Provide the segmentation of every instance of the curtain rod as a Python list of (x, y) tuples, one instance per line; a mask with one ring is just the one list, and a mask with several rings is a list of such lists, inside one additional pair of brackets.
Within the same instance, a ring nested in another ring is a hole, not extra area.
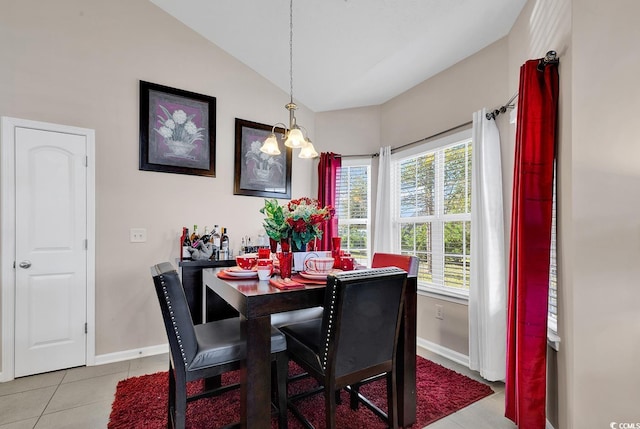
[(505, 113), (508, 109), (512, 109), (516, 106), (512, 103), (518, 95), (517, 91), (505, 104), (500, 107), (493, 110), (493, 111), (489, 112), (485, 115), (487, 120), (495, 119), (500, 113)]
[[(427, 141), (463, 127), (471, 125), (473, 121), (469, 121), (448, 129), (423, 138), (391, 149), (391, 153), (394, 153), (400, 150), (414, 145), (420, 143)], [(374, 158), (379, 156), (379, 153), (375, 153), (371, 154), (351, 155), (337, 155), (342, 158), (365, 157), (370, 157)]]
[[(546, 66), (550, 64), (559, 64), (559, 59), (556, 51), (550, 50), (546, 54), (542, 59), (540, 59), (536, 69), (539, 71), (543, 71)], [(488, 120), (495, 119), (501, 113), (505, 113), (508, 109), (512, 109), (516, 106), (512, 104), (512, 103), (518, 95), (517, 91), (505, 104), (498, 108), (497, 108), (485, 115)]]

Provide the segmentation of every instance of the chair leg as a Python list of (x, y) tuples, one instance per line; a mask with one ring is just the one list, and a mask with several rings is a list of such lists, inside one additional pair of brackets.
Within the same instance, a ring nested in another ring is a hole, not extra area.
[(328, 385), (325, 385), (324, 393), (325, 397), (325, 413), (326, 429), (336, 429), (336, 424), (335, 420), (336, 408), (337, 408), (335, 399), (336, 399), (335, 391), (336, 391), (335, 387), (333, 383), (328, 383)]
[(397, 419), (398, 413), (397, 411), (398, 409), (397, 392), (395, 379), (396, 377), (395, 371), (392, 371), (387, 374), (386, 380), (387, 382), (387, 407), (388, 425), (390, 428), (397, 429), (398, 427)]
[(278, 418), (278, 424), (280, 429), (286, 429), (288, 426), (287, 392), (288, 366), (288, 359), (285, 351), (276, 354), (276, 371), (275, 378), (277, 381), (275, 390), (279, 413)]
[(221, 381), (222, 379), (221, 375), (211, 377), (207, 378), (204, 379), (204, 389), (205, 391), (212, 390), (219, 388), (223, 385)]
[(167, 416), (168, 428), (170, 429), (175, 426), (175, 422), (173, 418), (175, 411), (175, 400), (176, 402), (175, 389), (176, 384), (175, 381), (175, 373), (170, 363), (168, 374), (168, 395)]
[(359, 402), (360, 402), (358, 398), (359, 389), (361, 384), (359, 383), (355, 383), (350, 386), (350, 408), (353, 410), (357, 410), (359, 406)]
[(174, 393), (174, 418), (175, 420), (174, 425), (175, 429), (185, 429), (186, 421), (187, 396), (186, 387), (186, 380), (182, 377), (178, 376), (174, 381), (175, 385)]

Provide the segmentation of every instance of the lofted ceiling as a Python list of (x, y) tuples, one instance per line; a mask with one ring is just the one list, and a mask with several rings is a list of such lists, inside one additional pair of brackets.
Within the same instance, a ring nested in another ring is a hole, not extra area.
[[(317, 112), (381, 104), (469, 56), (508, 34), (526, 0), (295, 0), (293, 4), (293, 100)], [(290, 93), (289, 64), (289, 0), (150, 0), (155, 4), (285, 91)]]

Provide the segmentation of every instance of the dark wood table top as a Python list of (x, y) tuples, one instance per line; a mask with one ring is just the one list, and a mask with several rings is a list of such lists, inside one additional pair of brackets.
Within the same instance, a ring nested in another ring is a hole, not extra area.
[(204, 269), (203, 274), (204, 283), (237, 310), (246, 318), (255, 318), (281, 312), (323, 305), (325, 285), (307, 284), (304, 288), (283, 290), (270, 285), (268, 280), (258, 280), (257, 278), (237, 279), (218, 278), (217, 273), (223, 269)]

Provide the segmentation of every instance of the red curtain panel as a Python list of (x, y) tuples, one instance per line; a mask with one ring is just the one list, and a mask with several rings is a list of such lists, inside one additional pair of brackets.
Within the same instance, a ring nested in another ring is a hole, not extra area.
[(521, 67), (520, 76), (514, 174), (510, 258), (507, 339), (507, 367), (505, 397), (505, 415), (516, 423), (520, 429), (541, 429), (545, 428), (547, 319), (549, 271), (552, 215), (553, 178), (558, 90), (558, 73), (557, 64), (543, 64), (541, 60), (529, 60)]
[[(318, 200), (322, 206), (330, 205), (335, 208), (336, 204), (337, 186), (337, 178), (338, 170), (341, 165), (341, 155), (330, 152), (327, 153), (323, 152), (320, 156), (320, 161), (318, 167)], [(338, 235), (338, 219), (336, 214), (331, 220), (327, 222), (323, 228), (323, 237), (319, 244), (318, 250), (331, 250), (331, 237)]]

